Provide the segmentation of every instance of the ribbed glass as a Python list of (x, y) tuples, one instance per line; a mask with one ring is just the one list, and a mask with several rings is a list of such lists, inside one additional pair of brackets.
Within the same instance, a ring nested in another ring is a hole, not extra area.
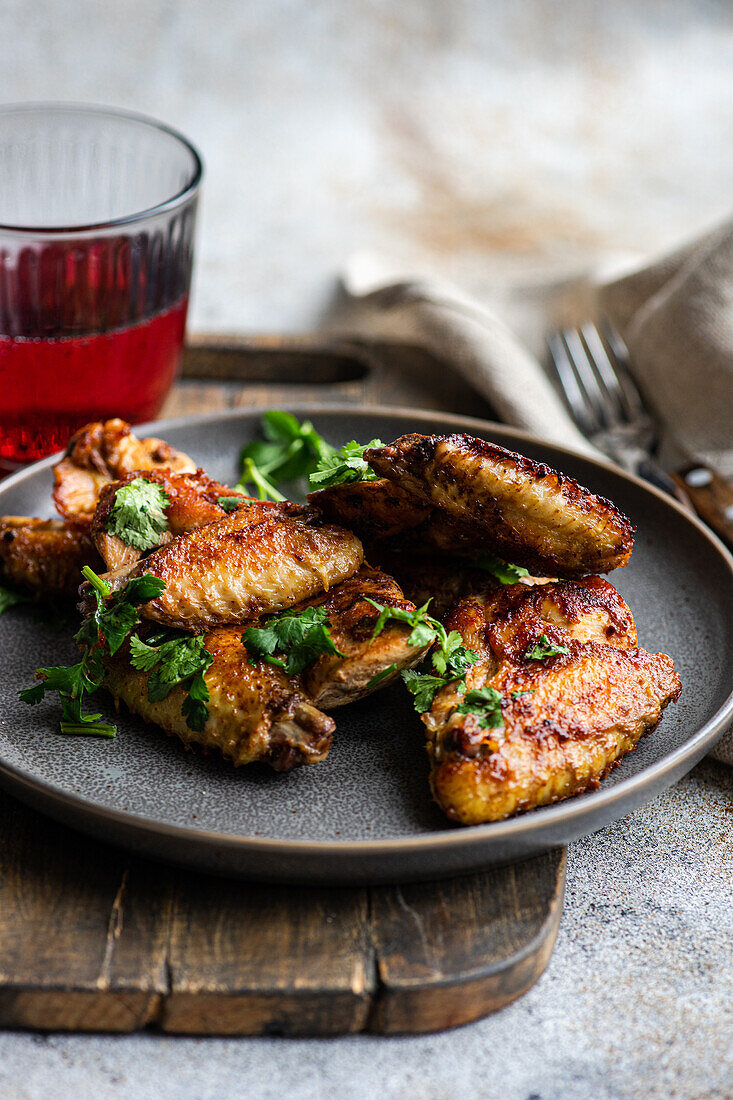
[(191, 273), (197, 197), (202, 170), (198, 153), (183, 136), (150, 119), (102, 108), (60, 104), (0, 106), (0, 459), (24, 461), (60, 445), (69, 428), (100, 416), (118, 415), (135, 421), (156, 415), (180, 363)]

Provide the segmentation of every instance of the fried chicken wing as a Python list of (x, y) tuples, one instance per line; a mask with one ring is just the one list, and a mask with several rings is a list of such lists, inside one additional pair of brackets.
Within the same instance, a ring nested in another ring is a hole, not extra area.
[(354, 573), (363, 561), (363, 549), (357, 537), (342, 528), (324, 523), (312, 508), (287, 502), (275, 505), (254, 501), (218, 521), (182, 535), (136, 564), (131, 570), (124, 568), (104, 577), (114, 591), (131, 577), (146, 572), (165, 581), (166, 588), (162, 595), (144, 606), (142, 614), (165, 625), (196, 632), (218, 625), (243, 622), (263, 614), (285, 609), (328, 590)]
[[(406, 598), (393, 578), (364, 563), (359, 571), (330, 591), (327, 596), (308, 602), (320, 604), (327, 610), (331, 636), (336, 647), (344, 656), (324, 654), (303, 673), (304, 688), (317, 706), (325, 710), (331, 710), (361, 698), (385, 686), (399, 675), (400, 671), (417, 663), (425, 654), (427, 647), (416, 648), (407, 643), (412, 628), (407, 624), (392, 621), (372, 640), (374, 629), (380, 613), (368, 599), (384, 606), (414, 611), (416, 606)], [(379, 676), (379, 683), (372, 682)]]
[[(374, 470), (417, 499), (436, 508), (427, 521), (431, 546), (437, 549), (438, 541), (460, 553), (471, 547), (490, 551), (539, 575), (570, 577), (609, 571), (627, 564), (632, 550), (634, 529), (629, 521), (611, 502), (584, 489), (570, 477), (499, 446), (466, 435), (432, 436), (413, 434), (404, 436), (388, 446), (367, 450), (364, 455)], [(417, 541), (425, 545), (426, 533), (419, 527), (408, 532)]]
[(200, 468), (193, 472), (176, 473), (167, 469), (135, 470), (118, 480), (108, 483), (101, 489), (91, 528), (92, 538), (108, 569), (113, 570), (133, 564), (143, 556), (143, 551), (128, 545), (117, 536), (108, 532), (107, 527), (118, 490), (139, 477), (156, 484), (169, 496), (169, 504), (164, 508), (168, 527), (160, 536), (159, 545), (165, 545), (181, 534), (220, 520), (229, 513), (217, 503), (220, 498), (240, 498), (243, 504), (253, 503), (253, 499), (212, 479)]
[(0, 520), (0, 580), (20, 585), (40, 597), (75, 596), (79, 586), (81, 569), (85, 564), (99, 570), (101, 564), (90, 536), (88, 526), (67, 521), (41, 519), (21, 516), (2, 516)]
[[(665, 707), (679, 696), (680, 682), (669, 656), (650, 653), (638, 648), (634, 619), (621, 597), (609, 583), (597, 576), (578, 581), (560, 581), (534, 587), (515, 585), (463, 600), (448, 619), (446, 628), (460, 631), (464, 644), (479, 655), (478, 663), (469, 670), (466, 693), (460, 694), (452, 684), (441, 690), (424, 718), (434, 797), (452, 820), (468, 825), (494, 821), (568, 797), (598, 785), (617, 760), (634, 747), (641, 736), (656, 726)], [(501, 728), (483, 727), (480, 704), (474, 713), (458, 713), (471, 691), (492, 687), (501, 696)], [(569, 650), (535, 660), (529, 657), (544, 635), (552, 646)]]
[(125, 648), (108, 661), (104, 685), (116, 699), (124, 702), (132, 712), (174, 734), (186, 744), (196, 743), (207, 749), (217, 749), (237, 766), (263, 760), (279, 772), (323, 760), (330, 749), (335, 722), (316, 708), (306, 696), (299, 682), (273, 666), (259, 661), (251, 663), (241, 641), (242, 627), (230, 626), (214, 629), (205, 635), (205, 647), (215, 659), (204, 675), (210, 697), (207, 704), (209, 716), (204, 729), (198, 732), (189, 727), (180, 710), (187, 693), (182, 687), (175, 687), (163, 701), (150, 702), (148, 698), (148, 673), (132, 668)]
[(132, 433), (130, 425), (118, 418), (106, 421), (91, 423), (79, 430), (70, 440), (65, 455), (54, 467), (55, 486), (53, 493), (54, 504), (61, 515), (66, 518), (90, 522), (98, 502), (100, 492), (105, 485), (133, 471), (166, 468), (176, 472), (195, 472), (196, 464), (187, 456), (156, 436), (140, 439)]
[(326, 488), (310, 493), (308, 499), (329, 521), (339, 523), (373, 542), (391, 538), (423, 523), (431, 513), (432, 507), (385, 478), (377, 480), (354, 482)]

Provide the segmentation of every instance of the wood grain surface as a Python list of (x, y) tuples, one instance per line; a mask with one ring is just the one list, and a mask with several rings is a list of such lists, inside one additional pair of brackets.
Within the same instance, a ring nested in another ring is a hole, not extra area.
[[(516, 865), (444, 882), (352, 889), (286, 887), (217, 879), (139, 860), (75, 834), (0, 794), (0, 1026), (60, 1030), (127, 1032), (150, 1027), (173, 1033), (209, 1035), (329, 1035), (353, 1032), (418, 1033), (459, 1025), (496, 1011), (529, 989), (548, 964), (561, 918), (565, 876), (564, 848)], [(490, 417), (487, 405), (440, 364), (409, 348), (379, 353), (341, 345), (319, 349), (309, 338), (252, 340), (191, 340), (182, 380), (170, 395), (163, 414), (172, 416), (227, 407), (282, 407), (309, 400), (410, 405)]]

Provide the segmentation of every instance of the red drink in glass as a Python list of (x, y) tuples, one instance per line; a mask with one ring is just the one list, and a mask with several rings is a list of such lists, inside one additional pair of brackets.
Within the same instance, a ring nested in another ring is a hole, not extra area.
[(196, 203), (202, 165), (194, 149), (177, 134), (149, 120), (119, 112), (63, 105), (0, 107), (0, 464), (6, 468), (60, 450), (74, 431), (88, 421), (118, 416), (135, 423), (157, 416), (181, 362), (192, 261)]

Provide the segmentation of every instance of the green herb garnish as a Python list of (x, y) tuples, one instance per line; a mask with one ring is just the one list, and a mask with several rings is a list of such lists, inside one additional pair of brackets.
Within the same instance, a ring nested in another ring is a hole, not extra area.
[(502, 696), (497, 690), (491, 687), (484, 687), (467, 691), (463, 698), (463, 702), (452, 712), (464, 715), (473, 715), (479, 718), (479, 726), (483, 729), (497, 729), (503, 727), (503, 720), (501, 708)]
[(511, 699), (517, 699), (528, 694), (533, 694), (535, 693), (534, 689), (526, 689), (524, 690), (516, 690), (511, 693)]
[(108, 584), (86, 565), (81, 572), (90, 583), (95, 605), (91, 616), (85, 620), (75, 637), (76, 644), (83, 650), (80, 661), (73, 665), (36, 669), (35, 676), (40, 682), (19, 692), (21, 700), (30, 704), (39, 704), (49, 691), (59, 692), (62, 706), (62, 732), (75, 733), (81, 732), (109, 737), (114, 736), (115, 727), (99, 722), (101, 714), (83, 714), (81, 709), (84, 696), (96, 693), (104, 678), (104, 656), (115, 654), (131, 630), (139, 620), (139, 605), (159, 596), (165, 588), (165, 582), (148, 574), (130, 580), (124, 588), (111, 595)]
[(440, 622), (428, 614), (429, 601), (413, 611), (385, 606), (367, 598), (380, 613), (373, 632), (372, 641), (380, 634), (388, 621), (399, 621), (411, 626), (412, 630), (407, 640), (409, 645), (419, 648), (437, 643), (429, 665), (423, 671), (411, 669), (402, 672), (402, 677), (409, 691), (413, 694), (415, 708), (419, 714), (429, 709), (437, 692), (449, 683), (457, 683), (458, 690), (465, 686), (465, 673), (478, 659), (477, 653), (464, 647), (459, 631), (447, 632)]
[(474, 566), (491, 574), (503, 584), (512, 584), (529, 575), (528, 569), (508, 562), (490, 553), (483, 553), (471, 561)]
[(320, 461), (336, 453), (335, 449), (318, 434), (310, 421), (300, 422), (292, 414), (279, 410), (270, 410), (262, 417), (262, 429), (265, 440), (255, 440), (244, 447), (241, 453), (242, 475), (236, 488), (244, 492), (253, 484), (260, 499), (286, 500), (276, 487), (283, 482), (291, 482), (307, 476), (313, 472)]
[(210, 714), (206, 705), (210, 697), (204, 674), (213, 662), (213, 655), (204, 648), (204, 635), (192, 636), (170, 631), (161, 631), (150, 639), (156, 644), (145, 643), (137, 634), (130, 638), (130, 663), (136, 669), (150, 672), (147, 688), (149, 702), (159, 702), (165, 699), (173, 688), (180, 684), (188, 690), (182, 706), (182, 713), (192, 731), (202, 731)]
[(534, 660), (538, 660), (559, 655), (565, 655), (569, 654), (569, 647), (562, 645), (555, 645), (551, 643), (546, 634), (542, 634), (535, 645), (527, 650), (525, 654), (525, 659)]
[(241, 505), (246, 503), (246, 499), (242, 497), (229, 497), (223, 496), (218, 498), (217, 503), (226, 512), (231, 512), (237, 509)]
[(23, 592), (0, 585), (0, 616), (11, 608), (20, 604), (33, 603), (34, 600), (32, 596)]
[(324, 456), (319, 462), (314, 472), (310, 474), (309, 482), (311, 489), (319, 489), (362, 481), (376, 480), (378, 476), (371, 468), (363, 457), (365, 449), (385, 446), (380, 439), (373, 439), (367, 444), (361, 445), (352, 439), (333, 454)]
[(367, 688), (373, 688), (386, 679), (396, 671), (397, 667), (395, 663), (393, 663), (374, 676), (367, 684)]
[(151, 549), (159, 544), (160, 536), (167, 530), (167, 518), (164, 510), (170, 502), (170, 497), (158, 484), (138, 476), (115, 492), (115, 500), (106, 524), (107, 532), (120, 538), (125, 544), (142, 551)]
[[(281, 668), (289, 675), (295, 675), (301, 672), (322, 654), (329, 653), (342, 657), (346, 656), (336, 646), (331, 638), (326, 608), (319, 607), (308, 607), (302, 612), (289, 610), (280, 615), (267, 619), (262, 627), (249, 627), (243, 635), (242, 640), (251, 658), (259, 659)], [(275, 657), (276, 652), (282, 654), (284, 659)]]

